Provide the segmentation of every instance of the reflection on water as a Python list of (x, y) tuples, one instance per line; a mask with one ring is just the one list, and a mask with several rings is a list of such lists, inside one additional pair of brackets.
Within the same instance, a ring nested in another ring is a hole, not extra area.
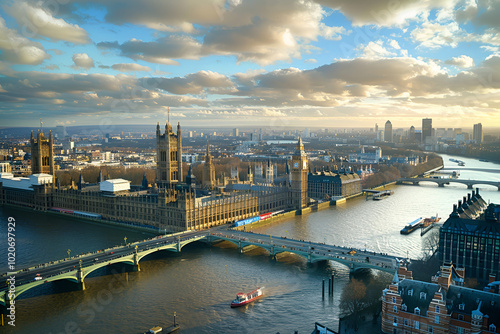
[[(211, 247), (201, 243), (185, 246), (180, 254), (164, 252), (150, 256), (140, 263), (141, 272), (122, 273), (123, 267), (113, 265), (114, 274), (86, 279), (86, 291), (70, 291), (49, 295), (39, 295), (16, 302), (16, 333), (78, 333), (133, 333), (141, 333), (155, 325), (172, 325), (174, 311), (181, 326), (181, 333), (293, 333), (296, 329), (300, 333), (311, 333), (315, 320), (334, 329), (338, 327), (338, 304), (341, 290), (348, 280), (348, 268), (335, 263), (316, 263), (309, 266), (303, 258), (290, 254), (280, 255), (277, 261), (271, 259), (266, 251), (257, 248), (241, 255), (230, 242)], [(446, 220), (455, 202), (471, 191), (458, 184), (439, 188), (431, 183), (421, 186), (392, 186), (395, 194), (382, 201), (374, 201), (359, 197), (339, 206), (256, 229), (255, 232), (375, 250), (401, 256), (420, 257), (423, 238), (416, 232), (406, 236), (400, 235), (399, 230), (417, 217), (438, 214)], [(148, 236), (139, 232), (102, 226), (0, 207), (0, 217), (3, 222), (11, 215), (18, 221), (17, 242), (17, 263), (20, 267), (66, 256), (67, 248), (76, 254), (121, 243), (126, 235), (128, 242), (143, 239)], [(232, 309), (230, 303), (238, 292), (247, 292), (264, 285), (264, 298), (245, 307)], [(333, 270), (336, 275), (334, 299), (321, 298), (322, 280), (330, 277)], [(500, 180), (500, 174), (463, 170), (460, 178)], [(500, 203), (500, 193), (494, 187), (480, 187), (484, 200)], [(459, 157), (469, 167), (481, 167), (499, 169), (498, 165)], [(5, 269), (6, 249), (0, 249), (0, 266)], [(455, 167), (453, 163), (444, 155), (445, 165)], [(2, 230), (0, 237), (4, 239), (6, 231)]]

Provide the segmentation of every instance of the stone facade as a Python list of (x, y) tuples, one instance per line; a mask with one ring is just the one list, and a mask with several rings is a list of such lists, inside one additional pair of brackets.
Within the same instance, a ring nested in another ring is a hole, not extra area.
[[(6, 186), (0, 179), (0, 204), (6, 204), (27, 207), (43, 211), (54, 211), (77, 215), (85, 217), (147, 226), (155, 228), (159, 231), (172, 232), (208, 228), (219, 225), (227, 224), (268, 212), (292, 209), (300, 209), (308, 204), (307, 187), (308, 160), (301, 139), (298, 143), (297, 149), (292, 161), (298, 165), (292, 171), (291, 182), (285, 185), (275, 186), (257, 186), (252, 184), (253, 178), (250, 169), (246, 181), (241, 184), (234, 184), (235, 188), (227, 189), (216, 186), (213, 159), (209, 151), (208, 142), (205, 165), (203, 171), (202, 189), (196, 188), (193, 175), (190, 171), (186, 183), (181, 181), (182, 169), (181, 153), (182, 149), (180, 124), (177, 128), (177, 135), (173, 131), (171, 125), (167, 122), (163, 135), (158, 124), (156, 129), (157, 145), (157, 162), (156, 187), (140, 191), (132, 191), (120, 188), (119, 191), (102, 191), (99, 185), (85, 185), (82, 178), (77, 186), (59, 187), (53, 183), (37, 185), (24, 189), (10, 185)], [(52, 152), (52, 140), (49, 139), (39, 152), (43, 153), (42, 166), (53, 166)], [(32, 139), (32, 150), (36, 151), (45, 138), (40, 133), (37, 140)], [(101, 183), (114, 181), (100, 179)], [(211, 195), (207, 196), (207, 189), (211, 190)], [(248, 187), (238, 189), (238, 185)], [(49, 157), (48, 165), (45, 157)]]
[(51, 131), (48, 138), (44, 135), (43, 131), (39, 131), (36, 138), (34, 136), (32, 131), (30, 140), (31, 146), (31, 168), (32, 174), (42, 174), (40, 173), (49, 174), (55, 176), (54, 162), (53, 145), (53, 136)]
[(308, 176), (308, 196), (317, 199), (323, 199), (330, 198), (333, 196), (340, 196), (347, 197), (362, 193), (362, 179), (357, 173), (339, 172), (323, 171), (321, 172), (310, 173)]
[(164, 134), (161, 134), (160, 126), (158, 122), (156, 131), (157, 145), (157, 157), (156, 180), (159, 187), (163, 187), (182, 182), (182, 153), (181, 130), (180, 124), (178, 124), (177, 130), (177, 134), (173, 133), (171, 124), (167, 122), (165, 126), (165, 130)]

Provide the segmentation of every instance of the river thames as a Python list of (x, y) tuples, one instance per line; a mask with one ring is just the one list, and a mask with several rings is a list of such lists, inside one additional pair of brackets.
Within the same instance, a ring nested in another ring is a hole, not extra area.
[[(310, 333), (316, 321), (334, 329), (338, 327), (340, 293), (349, 279), (349, 269), (335, 263), (306, 264), (305, 259), (292, 255), (286, 256), (277, 261), (271, 259), (265, 251), (257, 250), (244, 254), (231, 247), (210, 247), (200, 242), (186, 246), (180, 254), (165, 252), (149, 256), (140, 262), (141, 272), (123, 273), (120, 266), (109, 268), (105, 276), (90, 277), (85, 280), (86, 291), (71, 291), (65, 286), (54, 285), (16, 302), (16, 328), (12, 333), (141, 333), (156, 325), (170, 325), (174, 311), (181, 326), (180, 333)], [(418, 258), (422, 255), (422, 243), (424, 239), (418, 232), (405, 236), (398, 233), (406, 224), (419, 217), (428, 217), (437, 214), (445, 221), (457, 201), (470, 192), (464, 185), (454, 184), (440, 188), (430, 182), (420, 186), (390, 186), (395, 194), (382, 201), (370, 201), (361, 196), (335, 207), (254, 229), (256, 232), (359, 248), (366, 248), (403, 257)], [(16, 266), (20, 268), (66, 257), (69, 248), (72, 255), (121, 244), (144, 239), (152, 236), (145, 233), (4, 207), (0, 207), (0, 219), (4, 222), (0, 237), (6, 241), (7, 217), (16, 218)], [(459, 178), (495, 181), (500, 181), (500, 173), (478, 171), (484, 169), (500, 170), (500, 165), (471, 159), (443, 155), (444, 167), (458, 167), (448, 158), (455, 158), (466, 162)], [(264, 285), (264, 298), (245, 307), (232, 309), (228, 306), (238, 292), (247, 292)], [(321, 299), (321, 281), (329, 277), (334, 270), (336, 275), (334, 299)], [(500, 204), (500, 193), (496, 187), (479, 186), (483, 199)], [(0, 249), (0, 272), (6, 272), (7, 249)], [(56, 294), (43, 294), (50, 289), (55, 289)]]

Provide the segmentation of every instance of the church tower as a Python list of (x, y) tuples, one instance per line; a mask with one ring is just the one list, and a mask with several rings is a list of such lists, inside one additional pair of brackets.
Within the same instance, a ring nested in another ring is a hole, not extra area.
[(43, 131), (39, 131), (36, 140), (32, 131), (30, 140), (31, 144), (31, 166), (32, 174), (38, 174), (43, 173), (52, 175), (54, 178), (55, 174), (54, 172), (53, 137), (51, 130), (48, 138), (46, 138)]
[(157, 156), (156, 181), (159, 187), (166, 187), (180, 183), (182, 179), (182, 153), (181, 132), (180, 123), (178, 123), (177, 130), (177, 135), (173, 132), (171, 124), (168, 121), (165, 126), (165, 133), (161, 134), (160, 126), (158, 122), (156, 131), (157, 145)]
[(266, 171), (266, 183), (271, 184), (275, 183), (274, 182), (274, 167), (270, 160), (268, 160)]
[(296, 149), (292, 157), (291, 166), (291, 200), (292, 208), (299, 209), (307, 206), (309, 199), (307, 194), (308, 192), (308, 160), (307, 156), (304, 151), (304, 146), (302, 141), (300, 137), (299, 138)]
[(248, 167), (247, 176), (247, 180), (249, 184), (253, 184), (253, 175), (250, 164)]
[(203, 166), (202, 179), (202, 187), (207, 188), (212, 189), (215, 185), (215, 171), (213, 163), (212, 158), (209, 151), (209, 144), (207, 140), (207, 147), (206, 151), (205, 162)]

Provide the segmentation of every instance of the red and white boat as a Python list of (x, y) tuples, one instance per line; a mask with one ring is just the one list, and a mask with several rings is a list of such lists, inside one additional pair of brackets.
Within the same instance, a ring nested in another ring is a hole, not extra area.
[(232, 301), (231, 306), (233, 308), (242, 306), (250, 303), (261, 297), (263, 294), (262, 289), (264, 288), (259, 288), (249, 293), (238, 293), (235, 300)]

